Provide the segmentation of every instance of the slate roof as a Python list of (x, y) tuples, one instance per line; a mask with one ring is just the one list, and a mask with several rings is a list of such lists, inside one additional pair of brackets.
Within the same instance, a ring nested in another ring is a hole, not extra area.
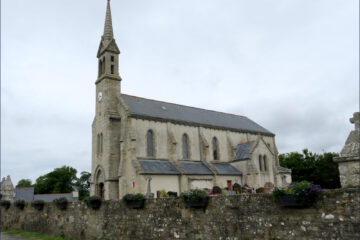
[(238, 144), (236, 148), (236, 155), (234, 160), (241, 160), (248, 159), (249, 157), (249, 153), (251, 149), (255, 143), (255, 141), (251, 141), (251, 142), (244, 143), (242, 144)]
[(173, 164), (168, 161), (162, 160), (139, 160), (139, 162), (144, 174), (158, 174), (175, 175), (179, 175), (181, 174), (176, 168)]
[(286, 168), (279, 166), (277, 166), (277, 169), (278, 173), (291, 173), (291, 169)]
[(235, 168), (235, 167), (228, 163), (213, 163), (214, 168), (215, 168), (219, 175), (242, 175), (242, 172)]
[(129, 106), (131, 115), (136, 117), (156, 119), (197, 125), (238, 131), (260, 133), (266, 135), (275, 136), (271, 132), (244, 116), (235, 115), (197, 108), (165, 102), (153, 100), (122, 94), (122, 96), (128, 106)]
[(22, 188), (15, 188), (14, 191), (14, 201), (19, 200), (24, 200), (26, 202), (30, 202), (34, 200), (34, 188), (32, 187), (24, 187)]
[(185, 173), (185, 174), (192, 175), (214, 175), (214, 173), (205, 165), (201, 162), (182, 161), (179, 161), (180, 165), (183, 169)]
[(74, 198), (72, 193), (61, 193), (59, 194), (38, 194), (34, 195), (34, 200), (42, 200), (46, 202), (52, 202), (54, 199), (64, 197), (69, 201), (73, 202), (79, 200), (76, 198)]

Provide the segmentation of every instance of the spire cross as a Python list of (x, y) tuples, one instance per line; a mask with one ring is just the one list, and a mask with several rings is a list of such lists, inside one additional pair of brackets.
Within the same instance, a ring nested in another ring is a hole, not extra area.
[(359, 130), (359, 121), (360, 113), (358, 112), (356, 112), (354, 113), (352, 118), (350, 118), (350, 122), (354, 124), (355, 126), (355, 130)]

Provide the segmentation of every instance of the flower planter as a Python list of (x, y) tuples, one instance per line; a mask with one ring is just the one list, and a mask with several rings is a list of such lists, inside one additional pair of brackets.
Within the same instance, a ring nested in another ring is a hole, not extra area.
[(144, 208), (145, 203), (145, 199), (142, 199), (138, 200), (127, 200), (125, 201), (127, 206), (130, 208), (135, 209), (140, 209)]
[(308, 207), (312, 205), (312, 202), (301, 202), (297, 201), (297, 200), (294, 195), (281, 195), (283, 196), (279, 196), (276, 198), (279, 205), (279, 206), (284, 207)]
[(25, 201), (21, 200), (17, 200), (17, 202), (16, 200), (14, 204), (18, 209), (23, 210), (25, 206)]
[(39, 211), (43, 210), (45, 202), (44, 204), (44, 201), (40, 200), (34, 200), (32, 203), (32, 205), (35, 209)]
[(6, 210), (10, 208), (11, 204), (11, 202), (7, 200), (1, 200), (0, 204), (2, 204), (0, 205), (6, 209)]
[(207, 197), (197, 200), (184, 200), (184, 202), (187, 207), (194, 208), (206, 208), (208, 204), (209, 200), (209, 197)]
[(53, 202), (58, 209), (61, 210), (66, 210), (67, 208), (67, 206), (68, 202), (66, 198), (57, 198), (59, 199), (55, 199)]
[(92, 210), (96, 210), (100, 208), (101, 207), (102, 201), (100, 197), (96, 196), (90, 196), (92, 197), (87, 197), (85, 200), (85, 202), (88, 207), (94, 209)]

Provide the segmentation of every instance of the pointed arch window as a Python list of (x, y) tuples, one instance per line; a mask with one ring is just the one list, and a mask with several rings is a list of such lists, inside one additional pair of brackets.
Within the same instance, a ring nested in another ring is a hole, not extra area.
[(267, 171), (267, 159), (265, 154), (263, 157), (263, 165), (264, 171)]
[(99, 156), (100, 150), (100, 134), (97, 134), (97, 153)]
[(100, 153), (103, 153), (103, 133), (101, 133), (100, 136)]
[(182, 147), (183, 159), (189, 159), (189, 142), (187, 134), (183, 134), (182, 139)]
[(103, 67), (102, 60), (99, 60), (98, 74), (99, 78), (102, 74), (102, 71)]
[(218, 158), (218, 142), (216, 137), (213, 137), (212, 141), (213, 157), (214, 160), (218, 160), (219, 156)]
[(154, 139), (153, 132), (152, 130), (148, 130), (147, 135), (147, 156), (150, 157), (154, 157)]
[(105, 72), (105, 57), (103, 58), (102, 67), (102, 74), (106, 73)]
[(262, 171), (263, 171), (262, 164), (262, 157), (263, 156), (259, 155), (259, 170)]

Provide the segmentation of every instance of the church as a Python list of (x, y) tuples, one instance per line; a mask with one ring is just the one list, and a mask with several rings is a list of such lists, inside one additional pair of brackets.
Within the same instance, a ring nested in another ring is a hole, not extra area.
[(92, 164), (91, 195), (97, 195), (106, 200), (111, 199), (118, 199), (128, 193), (146, 193), (149, 188), (153, 194), (162, 190), (180, 193), (192, 189), (210, 188), (217, 186), (231, 190), (235, 183), (242, 185), (246, 184), (254, 189), (270, 185), (279, 187), (291, 184), (291, 170), (279, 166), (278, 153), (275, 141), (275, 134), (246, 117), (139, 97), (128, 95), (121, 92), (121, 78), (119, 73), (118, 62), (120, 51), (114, 38), (110, 5), (110, 0), (107, 3), (104, 31), (97, 54), (98, 62), (98, 75), (95, 83), (96, 87), (95, 104), (96, 109), (92, 127)]

